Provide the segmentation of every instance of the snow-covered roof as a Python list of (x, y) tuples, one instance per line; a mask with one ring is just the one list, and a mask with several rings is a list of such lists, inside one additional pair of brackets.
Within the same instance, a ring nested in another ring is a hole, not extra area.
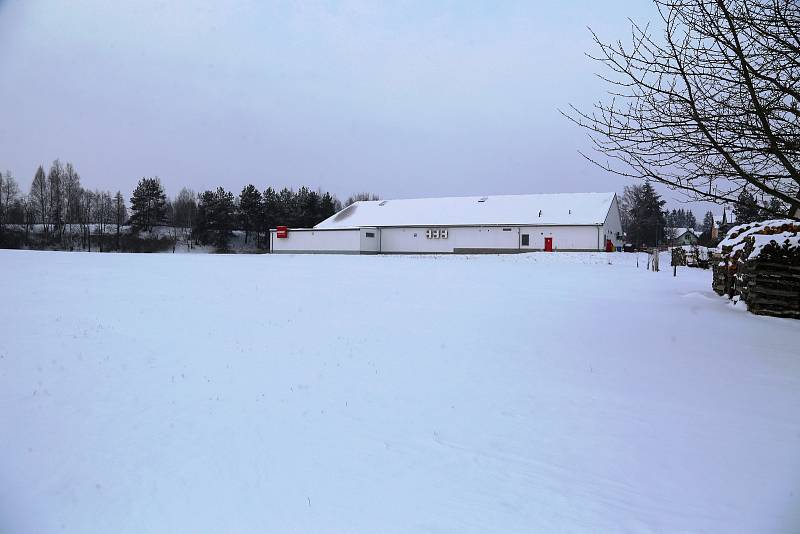
[(672, 228), (674, 229), (676, 238), (678, 238), (684, 235), (685, 233), (690, 232), (696, 236), (696, 237), (700, 237), (702, 233), (694, 229), (690, 228)]
[(561, 193), (557, 194), (537, 194), (409, 199), (356, 202), (314, 227), (320, 229), (366, 227), (431, 226), (525, 225), (599, 225), (604, 223), (611, 207), (615, 193)]

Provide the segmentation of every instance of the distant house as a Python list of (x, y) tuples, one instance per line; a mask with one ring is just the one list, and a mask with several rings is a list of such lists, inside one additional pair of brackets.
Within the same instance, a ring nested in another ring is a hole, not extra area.
[(607, 251), (623, 246), (623, 237), (616, 195), (612, 193), (565, 193), (561, 194), (539, 194), (409, 199), (356, 202), (312, 228), (278, 228), (270, 232), (271, 252), (280, 253), (416, 254), (425, 253), (513, 253), (532, 251)]
[(670, 230), (675, 233), (672, 242), (673, 246), (696, 245), (699, 241), (701, 233), (693, 229), (687, 228), (674, 228)]

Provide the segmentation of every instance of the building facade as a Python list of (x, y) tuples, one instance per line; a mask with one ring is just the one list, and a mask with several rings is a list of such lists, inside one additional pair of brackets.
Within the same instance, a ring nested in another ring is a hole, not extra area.
[(671, 244), (675, 246), (696, 245), (699, 241), (701, 232), (688, 228), (672, 228), (671, 233), (675, 236)]
[(429, 253), (514, 253), (530, 251), (602, 251), (622, 246), (622, 230), (615, 193), (575, 193), (571, 194), (514, 195), (475, 197), (458, 197), (372, 201), (362, 201), (347, 207), (313, 228), (271, 230), (270, 235), (271, 251), (278, 253), (420, 254)]

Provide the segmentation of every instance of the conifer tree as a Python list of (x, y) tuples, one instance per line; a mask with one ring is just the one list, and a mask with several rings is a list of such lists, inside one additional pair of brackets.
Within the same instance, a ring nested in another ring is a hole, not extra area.
[(665, 242), (665, 226), (666, 222), (663, 207), (665, 203), (648, 181), (644, 185), (632, 187), (632, 203), (630, 207), (629, 240), (637, 246), (657, 246)]
[(262, 200), (262, 195), (254, 185), (250, 184), (244, 187), (239, 197), (239, 210), (241, 223), (242, 227), (245, 231), (245, 243), (247, 243), (251, 232), (256, 232), (256, 241), (258, 244), (258, 234), (261, 223), (260, 219), (263, 213)]
[(764, 220), (771, 219), (778, 217), (786, 217), (787, 210), (785, 205), (776, 198), (772, 198), (765, 208), (761, 210), (760, 219)]
[(691, 229), (695, 229), (697, 225), (697, 221), (695, 216), (691, 210), (686, 210), (685, 221), (685, 227)]
[(738, 196), (738, 203), (735, 205), (733, 210), (736, 218), (736, 224), (744, 224), (754, 222), (761, 219), (759, 211), (759, 207), (754, 196), (746, 189), (743, 189)]
[(235, 225), (236, 214), (234, 197), (233, 193), (225, 191), (221, 186), (215, 191), (206, 191), (199, 196), (197, 223), (195, 230), (196, 238), (201, 241), (213, 244), (221, 250), (226, 250)]
[(261, 222), (264, 233), (267, 234), (269, 230), (276, 227), (280, 223), (281, 217), (280, 203), (278, 194), (272, 187), (268, 187), (264, 192), (262, 198), (262, 207)]
[(153, 178), (142, 178), (134, 191), (131, 200), (131, 213), (130, 222), (133, 229), (151, 231), (153, 227), (166, 223), (166, 196), (158, 178), (158, 176)]
[(703, 219), (702, 230), (703, 233), (707, 233), (710, 235), (712, 231), (714, 223), (714, 217), (712, 211), (707, 211)]
[(330, 217), (336, 213), (336, 208), (334, 199), (330, 193), (326, 192), (322, 197), (320, 203), (320, 222)]

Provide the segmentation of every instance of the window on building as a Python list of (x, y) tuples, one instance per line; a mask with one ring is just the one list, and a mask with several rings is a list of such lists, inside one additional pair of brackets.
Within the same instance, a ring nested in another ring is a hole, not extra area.
[(373, 232), (366, 232), (365, 234), (367, 238), (373, 238), (375, 237), (375, 233)]
[(501, 230), (506, 232), (508, 231), (511, 231), (511, 228), (504, 228)]
[(522, 246), (529, 246), (529, 234), (522, 234), (521, 237), (521, 242)]

